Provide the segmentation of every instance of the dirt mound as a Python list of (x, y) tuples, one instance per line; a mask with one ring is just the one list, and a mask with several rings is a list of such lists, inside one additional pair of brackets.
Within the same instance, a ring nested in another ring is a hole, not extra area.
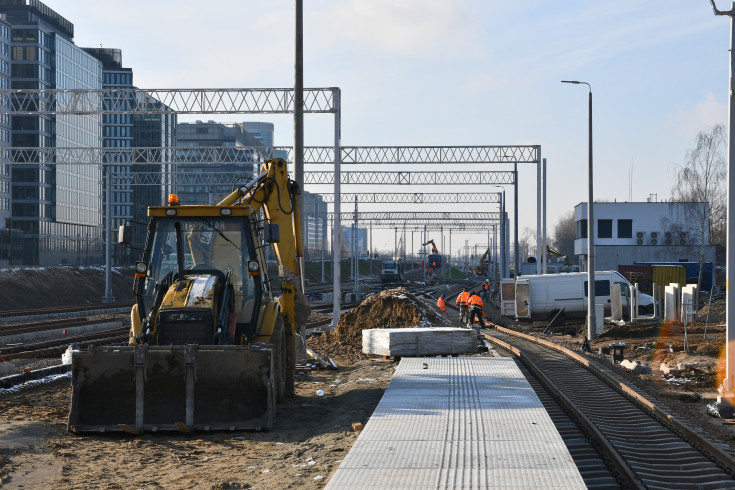
[(716, 323), (726, 322), (726, 306), (724, 302), (718, 301), (719, 302), (714, 302), (710, 305), (706, 305), (697, 312), (697, 320), (701, 322)]
[[(101, 303), (105, 293), (105, 271), (103, 266), (78, 267), (58, 266), (41, 267), (33, 266), (2, 266), (0, 270), (0, 289), (3, 293), (0, 297), (0, 310), (13, 310)], [(134, 297), (132, 292), (134, 271), (131, 267), (113, 267), (111, 277), (112, 293), (116, 301), (134, 303)]]
[(402, 288), (383, 291), (367, 298), (357, 307), (341, 315), (337, 325), (332, 332), (307, 340), (308, 345), (320, 354), (340, 359), (343, 363), (371, 357), (362, 353), (362, 330), (382, 328), (441, 327), (456, 327), (445, 314), (441, 313), (431, 302), (416, 297)]

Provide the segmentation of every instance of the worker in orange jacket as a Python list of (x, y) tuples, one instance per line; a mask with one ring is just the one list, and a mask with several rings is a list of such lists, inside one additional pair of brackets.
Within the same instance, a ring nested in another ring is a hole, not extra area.
[(437, 305), (446, 315), (447, 311), (446, 302), (444, 298), (444, 297), (443, 293), (438, 299), (437, 304)]
[(489, 299), (488, 298), (489, 285), (489, 281), (487, 278), (482, 284), (482, 288), (481, 297), (485, 300)]
[(465, 325), (469, 318), (469, 305), (470, 295), (467, 288), (463, 288), (462, 292), (457, 296), (456, 303), (459, 310), (460, 324)]
[(470, 312), (469, 321), (470, 328), (474, 325), (474, 320), (476, 316), (482, 328), (486, 328), (486, 326), (483, 318), (484, 312), (484, 304), (482, 299), (477, 292), (472, 292), (468, 303)]

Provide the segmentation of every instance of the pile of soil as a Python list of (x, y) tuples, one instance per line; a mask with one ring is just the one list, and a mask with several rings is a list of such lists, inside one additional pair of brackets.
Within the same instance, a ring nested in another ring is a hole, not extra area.
[(309, 338), (306, 344), (320, 355), (331, 357), (339, 363), (351, 363), (358, 359), (368, 359), (373, 357), (362, 353), (362, 329), (429, 327), (456, 327), (445, 314), (433, 305), (433, 300), (430, 302), (417, 297), (402, 288), (384, 290), (369, 297), (355, 308), (341, 315), (337, 324), (333, 331)]
[[(55, 266), (42, 267), (36, 266), (0, 266), (0, 289), (3, 293), (0, 297), (0, 310), (14, 310), (102, 303), (105, 292), (105, 266), (89, 266), (85, 267)], [(112, 267), (111, 272), (111, 284), (112, 294), (116, 301), (134, 303), (133, 286), (134, 271), (132, 267)]]
[(725, 301), (717, 301), (710, 304), (712, 305), (706, 305), (697, 312), (697, 321), (702, 322), (706, 322), (710, 324), (718, 323), (722, 323), (726, 321), (726, 306)]

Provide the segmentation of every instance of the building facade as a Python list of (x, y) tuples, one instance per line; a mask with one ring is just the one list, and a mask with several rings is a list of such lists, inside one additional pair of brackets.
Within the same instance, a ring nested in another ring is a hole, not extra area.
[[(44, 148), (61, 147), (100, 147), (102, 139), (102, 121), (100, 115), (16, 115), (12, 117), (11, 147), (29, 147), (40, 151), (18, 151), (13, 158), (17, 163), (12, 170), (12, 226), (25, 232), (22, 264), (78, 264), (82, 259), (97, 261), (91, 257), (102, 257), (101, 173), (100, 166), (59, 160), (51, 162)], [(75, 45), (73, 24), (38, 0), (0, 0), (0, 12), (4, 13), (11, 30), (10, 54), (11, 62), (11, 89), (102, 89), (102, 63)]]
[[(131, 155), (129, 150), (133, 145), (133, 114), (102, 114), (102, 148), (115, 148), (115, 152), (102, 152), (103, 174), (105, 175), (103, 197), (104, 205), (107, 206), (107, 179), (106, 172), (110, 172), (109, 188), (111, 223), (111, 238), (113, 244), (116, 240), (116, 232), (120, 226), (133, 218), (133, 194), (131, 180), (119, 177), (131, 174)], [(123, 101), (118, 97), (113, 97), (109, 91), (134, 89), (132, 69), (123, 67), (121, 49), (99, 48), (81, 48), (102, 63), (102, 87), (105, 91), (102, 102), (104, 107), (110, 109), (122, 109), (114, 104), (126, 104), (131, 101)], [(112, 260), (115, 265), (122, 261), (122, 257), (119, 253), (113, 255)], [(102, 227), (106, 230), (106, 209), (102, 209)]]
[(329, 255), (329, 240), (327, 216), (328, 208), (321, 195), (307, 192), (303, 192), (303, 207), (301, 214), (306, 229), (301, 231), (304, 239), (305, 253), (309, 255), (306, 259), (317, 260), (321, 258), (323, 253), (325, 257)]
[[(10, 132), (10, 114), (0, 114), (0, 228), (12, 228), (12, 222), (7, 220), (11, 218), (11, 201), (12, 197), (11, 190), (11, 175), (10, 156), (6, 148), (11, 145)], [(10, 39), (11, 27), (8, 22), (5, 14), (0, 13), (0, 89), (7, 89), (11, 88)], [(0, 111), (6, 112), (10, 109), (6, 101), (0, 101)], [(8, 259), (8, 255), (0, 247), (0, 264)]]
[(142, 161), (142, 157), (138, 157), (139, 161), (132, 166), (132, 220), (133, 240), (131, 249), (120, 251), (120, 256), (125, 256), (130, 263), (140, 259), (140, 252), (143, 248), (147, 230), (146, 225), (148, 221), (147, 212), (148, 206), (157, 206), (166, 204), (168, 195), (173, 193), (174, 160), (175, 155), (172, 149), (176, 146), (177, 115), (170, 112), (168, 107), (152, 97), (145, 96), (145, 102), (139, 106), (151, 113), (142, 112), (133, 116), (133, 146), (143, 148), (162, 148), (154, 155), (155, 161)]
[(216, 204), (232, 192), (234, 182), (244, 183), (253, 178), (264, 157), (260, 152), (252, 148), (262, 147), (261, 143), (243, 129), (242, 124), (224, 124), (211, 121), (205, 122), (197, 121), (193, 123), (178, 123), (176, 130), (176, 144), (177, 148), (175, 176), (175, 189), (181, 203), (211, 205)]
[[(715, 247), (709, 244), (709, 220), (708, 205), (704, 203), (657, 202), (594, 202), (594, 224), (595, 270), (617, 270), (618, 265), (630, 265), (640, 262), (695, 262), (699, 260), (700, 245), (704, 242), (705, 262), (715, 262)], [(577, 238), (574, 244), (575, 254), (579, 256), (581, 269), (586, 271), (587, 253), (587, 203), (579, 203), (574, 210), (574, 217), (577, 228)], [(704, 234), (701, 227), (702, 220), (705, 220)]]

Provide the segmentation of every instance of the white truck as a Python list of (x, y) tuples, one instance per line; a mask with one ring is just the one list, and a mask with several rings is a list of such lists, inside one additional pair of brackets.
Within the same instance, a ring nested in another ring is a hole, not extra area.
[(381, 272), (381, 282), (385, 284), (388, 283), (401, 283), (401, 276), (399, 263), (396, 261), (386, 261), (382, 263)]
[[(583, 318), (587, 315), (588, 297), (588, 275), (586, 272), (570, 273), (520, 276), (515, 281), (515, 317), (534, 320), (550, 320), (564, 307), (562, 314), (565, 318)], [(622, 286), (622, 302), (624, 312), (629, 304), (630, 284), (618, 271), (596, 271), (595, 276), (595, 303), (604, 305), (605, 316), (611, 314), (611, 286), (619, 282)], [(653, 296), (639, 293), (638, 298), (639, 314), (653, 314)]]

